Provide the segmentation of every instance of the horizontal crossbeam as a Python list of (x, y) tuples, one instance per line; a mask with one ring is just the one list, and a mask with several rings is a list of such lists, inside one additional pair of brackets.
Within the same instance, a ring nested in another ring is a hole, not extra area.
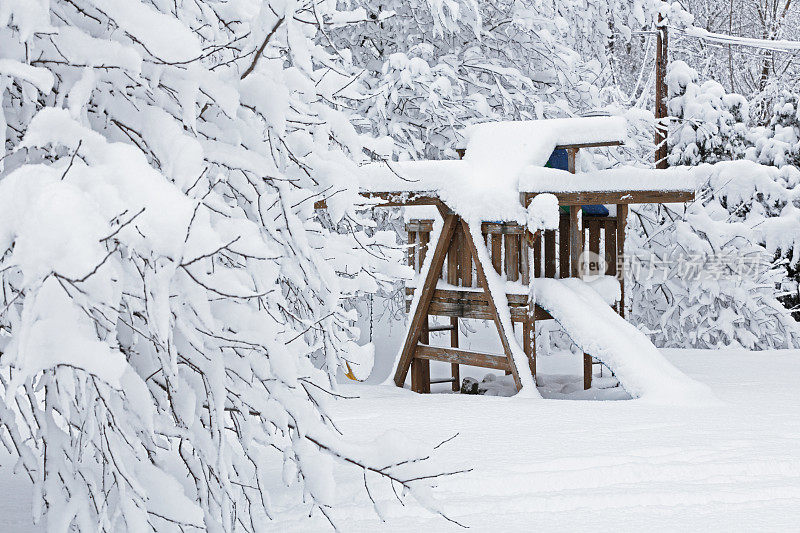
[[(436, 316), (458, 317), (467, 319), (492, 320), (493, 316), (485, 293), (472, 290), (435, 289), (429, 308), (429, 314)], [(528, 307), (527, 302), (528, 296), (523, 294), (506, 294), (513, 323), (528, 321)], [(534, 313), (534, 320), (548, 320), (553, 318), (547, 311), (536, 305)], [(406, 287), (406, 294), (410, 296), (414, 294), (414, 288)]]
[(415, 357), (419, 359), (424, 359), (452, 363), (499, 370), (510, 371), (511, 369), (507, 357), (453, 348), (429, 346), (430, 345), (419, 344), (416, 348)]

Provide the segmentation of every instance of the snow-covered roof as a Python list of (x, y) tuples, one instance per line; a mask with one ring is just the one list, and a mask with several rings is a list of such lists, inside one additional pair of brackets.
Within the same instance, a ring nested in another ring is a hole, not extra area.
[(492, 122), (472, 126), (465, 132), (468, 140), (465, 158), (461, 160), (417, 161), (369, 164), (361, 167), (360, 186), (363, 192), (426, 192), (438, 197), (464, 218), (487, 220), (524, 220), (525, 211), (519, 200), (519, 192), (559, 192), (649, 190), (680, 191), (695, 189), (687, 172), (675, 170), (665, 172), (630, 168), (576, 174), (544, 167), (556, 146), (611, 144), (624, 141), (626, 128), (624, 119), (617, 117), (588, 117), (579, 118), (509, 122)]
[(529, 165), (544, 166), (555, 148), (559, 146), (593, 145), (621, 143), (625, 141), (627, 128), (625, 119), (621, 117), (580, 117), (574, 118), (539, 120), (486, 122), (468, 127), (465, 133), (467, 140), (465, 159), (475, 164), (485, 164), (496, 170), (499, 165), (508, 170), (519, 169)]

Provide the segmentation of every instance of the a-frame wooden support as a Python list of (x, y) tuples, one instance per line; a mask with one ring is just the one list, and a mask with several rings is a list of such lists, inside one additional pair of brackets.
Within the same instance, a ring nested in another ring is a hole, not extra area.
[[(522, 388), (519, 372), (514, 361), (510, 342), (502, 322), (486, 277), (486, 273), (477, 253), (477, 248), (467, 223), (454, 213), (446, 213), (444, 217), (444, 223), (419, 295), (419, 300), (412, 318), (394, 377), (396, 385), (402, 387), (412, 365), (418, 366), (421, 373), (427, 374), (428, 360), (436, 358), (467, 364), (469, 357), (473, 360), (480, 358), (487, 360), (481, 366), (508, 370), (512, 374), (518, 391)], [(486, 354), (477, 354), (453, 348), (428, 347), (424, 342), (428, 328), (428, 313), (438, 280), (441, 276), (446, 255), (456, 234), (456, 228), (460, 223), (464, 242), (475, 260), (478, 284), (484, 292), (503, 347), (504, 356), (497, 356)], [(429, 381), (421, 379), (412, 371), (412, 387), (419, 392), (429, 392)], [(442, 353), (435, 358), (437, 352)]]

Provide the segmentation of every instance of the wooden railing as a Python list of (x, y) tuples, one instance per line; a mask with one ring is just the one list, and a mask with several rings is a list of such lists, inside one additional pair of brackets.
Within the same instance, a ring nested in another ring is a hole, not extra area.
[[(494, 270), (510, 281), (520, 281), (527, 285), (531, 274), (535, 277), (558, 278), (570, 277), (571, 267), (569, 216), (562, 213), (558, 230), (547, 230), (533, 240), (532, 264), (528, 265), (530, 240), (524, 238), (525, 228), (518, 224), (483, 222), (481, 230)], [(618, 234), (618, 224), (615, 216), (583, 216), (584, 249), (604, 259), (605, 275), (616, 275), (619, 251), (618, 244), (622, 238)], [(459, 229), (448, 252), (442, 277), (451, 285), (466, 287), (477, 287), (474, 269), (474, 261)], [(416, 272), (420, 272), (430, 241), (434, 220), (413, 219), (406, 224), (409, 246), (407, 260)]]

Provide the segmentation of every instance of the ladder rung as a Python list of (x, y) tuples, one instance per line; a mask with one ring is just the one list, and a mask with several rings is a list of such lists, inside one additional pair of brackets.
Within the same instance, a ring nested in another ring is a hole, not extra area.
[(452, 378), (447, 378), (433, 379), (429, 382), (432, 384), (447, 383), (451, 383), (456, 382), (456, 378), (450, 377)]
[(456, 328), (452, 325), (437, 325), (433, 326), (429, 326), (428, 331), (430, 332), (447, 331), (451, 331), (455, 329)]

